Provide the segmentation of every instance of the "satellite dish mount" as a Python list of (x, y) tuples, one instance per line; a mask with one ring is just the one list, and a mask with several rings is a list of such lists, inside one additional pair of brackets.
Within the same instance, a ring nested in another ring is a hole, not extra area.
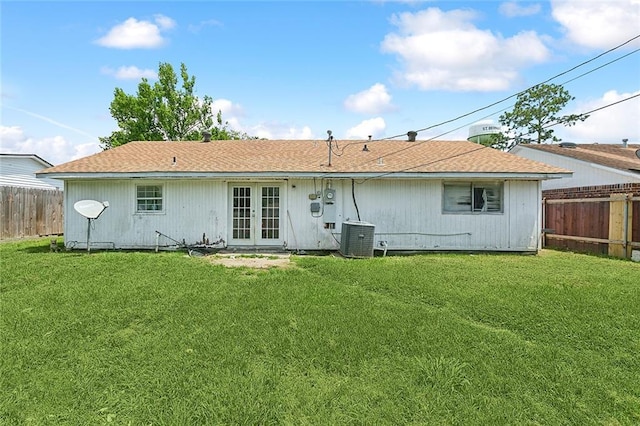
[(74, 203), (74, 208), (78, 213), (87, 218), (87, 252), (90, 253), (90, 243), (91, 221), (97, 219), (109, 205), (108, 201), (101, 202), (93, 200), (82, 200)]

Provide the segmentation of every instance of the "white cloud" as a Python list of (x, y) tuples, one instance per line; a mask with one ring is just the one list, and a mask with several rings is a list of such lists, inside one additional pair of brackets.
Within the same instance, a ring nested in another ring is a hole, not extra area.
[(19, 126), (0, 126), (0, 139), (2, 142), (2, 151), (6, 153), (12, 153), (35, 154), (47, 161), (55, 165), (93, 154), (101, 150), (98, 143), (90, 143), (74, 144), (66, 140), (61, 136), (55, 136), (38, 139), (28, 137)]
[(107, 47), (123, 49), (146, 48), (158, 48), (165, 44), (165, 40), (160, 32), (176, 27), (175, 21), (168, 17), (161, 15), (155, 15), (155, 23), (150, 21), (139, 21), (133, 17), (129, 18), (124, 22), (115, 26), (103, 37), (97, 40), (96, 43), (102, 46)]
[(154, 79), (158, 78), (157, 74), (154, 70), (150, 69), (140, 69), (135, 66), (121, 66), (116, 70), (108, 67), (104, 67), (100, 70), (104, 74), (113, 76), (117, 79), (124, 80), (137, 80), (143, 78)]
[(240, 122), (241, 118), (244, 117), (244, 110), (242, 106), (229, 100), (220, 98), (213, 101), (211, 107), (212, 112), (216, 118), (218, 112), (221, 111), (222, 115), (223, 124), (227, 124), (230, 129), (240, 131), (245, 131)]
[(526, 6), (519, 2), (513, 1), (509, 1), (502, 3), (499, 7), (499, 12), (503, 15), (508, 17), (512, 17), (527, 16), (534, 15), (539, 13), (541, 9), (541, 5), (537, 3), (526, 5)]
[[(635, 0), (597, 1), (572, 0), (552, 0), (552, 16), (562, 25), (568, 39), (578, 45), (596, 49), (606, 49), (611, 48), (637, 35), (640, 21), (640, 2)], [(635, 40), (634, 46), (640, 46), (640, 40)]]
[(304, 126), (300, 128), (286, 123), (270, 122), (266, 122), (250, 127), (245, 131), (251, 136), (256, 136), (260, 138), (264, 138), (274, 140), (282, 139), (283, 140), (308, 140), (314, 138), (313, 132), (309, 126)]
[(368, 89), (349, 96), (347, 98), (344, 102), (344, 107), (350, 111), (368, 114), (376, 114), (390, 110), (392, 108), (391, 101), (391, 97), (387, 91), (386, 86), (380, 83), (376, 83)]
[(154, 14), (154, 19), (157, 25), (162, 29), (171, 29), (175, 27), (177, 23), (173, 19), (166, 16), (160, 14), (156, 14), (155, 16)]
[(219, 110), (222, 112), (223, 123), (227, 123), (229, 129), (247, 133), (250, 136), (274, 140), (278, 139), (289, 140), (301, 140), (314, 138), (313, 132), (309, 126), (296, 126), (289, 123), (275, 122), (262, 122), (252, 125), (243, 125), (241, 121), (245, 118), (245, 111), (241, 104), (235, 103), (230, 100), (221, 98), (213, 101), (211, 108), (215, 116)]
[(21, 128), (17, 126), (0, 126), (0, 140), (2, 143), (2, 149), (4, 150), (9, 149), (15, 146), (16, 141), (23, 139), (23, 133)]
[(391, 22), (398, 27), (398, 31), (386, 35), (381, 45), (382, 52), (397, 54), (403, 69), (394, 76), (399, 82), (416, 86), (424, 90), (483, 91), (506, 90), (516, 78), (520, 69), (532, 64), (544, 62), (551, 55), (538, 34), (532, 31), (523, 31), (511, 37), (506, 38), (490, 31), (476, 28), (472, 22), (477, 15), (471, 10), (454, 10), (446, 12), (436, 8), (429, 8), (415, 13), (404, 13), (392, 16)]
[(221, 98), (222, 99), (217, 99), (212, 102), (211, 108), (214, 114), (217, 114), (218, 111), (221, 111), (223, 120), (226, 120), (226, 116), (233, 117), (240, 117), (244, 116), (244, 111), (242, 106), (229, 100)]
[(347, 130), (346, 134), (345, 139), (367, 139), (370, 134), (374, 138), (378, 138), (383, 136), (386, 128), (386, 124), (383, 118), (379, 117), (365, 120), (353, 127)]
[(188, 29), (191, 32), (196, 33), (202, 30), (207, 27), (222, 27), (223, 23), (217, 20), (213, 19), (208, 19), (210, 20), (205, 20), (200, 22), (196, 24), (189, 24)]
[[(640, 98), (636, 98), (595, 112), (583, 122), (578, 123), (574, 126), (555, 130), (563, 139), (583, 143), (620, 143), (623, 138), (629, 139), (630, 143), (640, 143)], [(600, 98), (577, 105), (576, 109), (569, 113), (582, 113), (588, 111), (640, 94), (640, 90), (632, 93), (618, 93), (615, 89), (607, 92)]]

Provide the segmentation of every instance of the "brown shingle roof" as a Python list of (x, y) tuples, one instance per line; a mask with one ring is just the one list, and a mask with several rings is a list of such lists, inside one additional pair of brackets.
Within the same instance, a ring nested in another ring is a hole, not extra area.
[(640, 149), (640, 145), (636, 144), (629, 144), (626, 148), (621, 145), (605, 144), (576, 144), (575, 147), (563, 147), (559, 145), (541, 144), (526, 144), (525, 147), (564, 156), (596, 164), (626, 171), (640, 172), (640, 159), (635, 155), (636, 150)]
[[(244, 141), (180, 142), (131, 142), (122, 146), (44, 170), (42, 174), (130, 173), (160, 172), (170, 174), (198, 172), (213, 173), (260, 173), (277, 172), (300, 173), (391, 173), (400, 171), (430, 173), (451, 172), (474, 173), (521, 173), (548, 174), (567, 173), (567, 170), (534, 161), (465, 141), (456, 142), (450, 141), (345, 141), (333, 142), (334, 147), (331, 166), (328, 165), (328, 147), (326, 141), (294, 140), (249, 140)], [(362, 151), (365, 143), (370, 151)]]

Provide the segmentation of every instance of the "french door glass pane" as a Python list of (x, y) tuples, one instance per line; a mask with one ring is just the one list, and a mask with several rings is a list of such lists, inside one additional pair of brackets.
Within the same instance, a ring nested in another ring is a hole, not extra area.
[(234, 187), (233, 192), (233, 239), (251, 239), (251, 187)]
[(261, 225), (261, 239), (279, 239), (279, 219), (280, 215), (279, 202), (279, 187), (262, 187), (261, 192), (261, 214), (262, 218)]

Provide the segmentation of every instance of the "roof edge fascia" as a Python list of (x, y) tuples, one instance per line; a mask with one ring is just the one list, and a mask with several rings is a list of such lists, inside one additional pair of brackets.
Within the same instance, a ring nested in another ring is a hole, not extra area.
[(141, 172), (119, 173), (102, 173), (98, 172), (82, 173), (36, 173), (36, 177), (64, 180), (107, 179), (164, 179), (168, 180), (181, 179), (196, 179), (200, 178), (213, 179), (279, 179), (300, 178), (349, 179), (354, 178), (365, 179), (491, 179), (532, 180), (542, 180), (563, 178), (572, 176), (573, 172), (543, 173), (491, 172), (459, 172), (415, 173), (403, 172), (399, 173), (343, 172), (287, 172), (253, 173), (175, 172)]
[(43, 166), (49, 168), (55, 166), (51, 163), (50, 163), (42, 158), (36, 154), (31, 154), (11, 153), (0, 153), (0, 157), (5, 158), (21, 158), (32, 159), (39, 163)]

